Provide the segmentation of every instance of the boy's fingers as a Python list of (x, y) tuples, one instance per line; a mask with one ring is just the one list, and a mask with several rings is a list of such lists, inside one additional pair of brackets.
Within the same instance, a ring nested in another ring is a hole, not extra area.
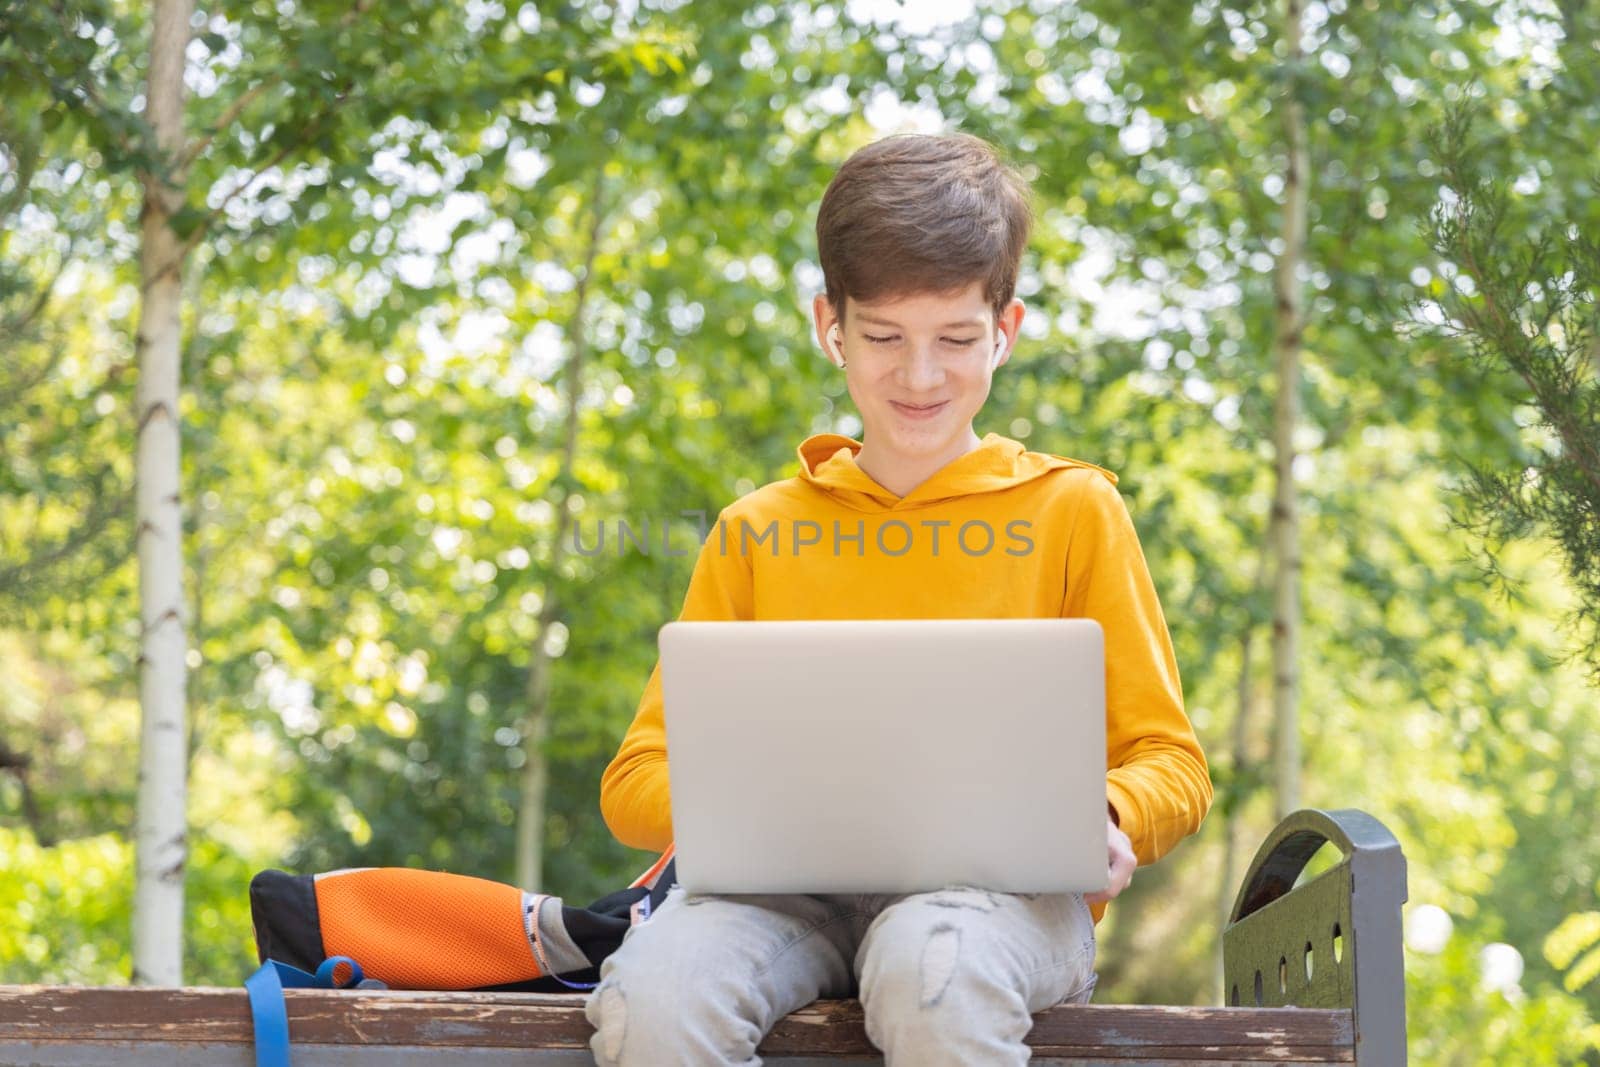
[(1136, 867), (1136, 862), (1129, 852), (1114, 849), (1109, 864), (1107, 889), (1085, 897), (1086, 901), (1092, 903), (1106, 902), (1116, 897), (1130, 885), (1132, 876)]
[[(1106, 889), (1085, 894), (1084, 899), (1086, 903), (1092, 904), (1108, 902), (1126, 889), (1137, 866), (1137, 861), (1126, 836), (1115, 823), (1108, 820), (1111, 833), (1108, 857), (1108, 885)], [(1122, 839), (1119, 847), (1118, 836)]]
[(1126, 889), (1131, 882), (1131, 878), (1134, 871), (1134, 865), (1120, 857), (1117, 865), (1119, 869), (1114, 878), (1114, 883), (1119, 892)]

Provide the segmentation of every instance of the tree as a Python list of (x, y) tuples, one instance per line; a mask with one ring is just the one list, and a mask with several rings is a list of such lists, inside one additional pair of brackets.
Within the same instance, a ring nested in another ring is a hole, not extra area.
[(1281, 115), (1285, 159), (1280, 250), (1274, 267), (1274, 348), (1276, 372), (1273, 433), (1274, 493), (1269, 530), (1273, 564), (1274, 609), (1272, 628), (1272, 652), (1276, 815), (1279, 820), (1300, 807), (1301, 748), (1299, 714), (1300, 545), (1295, 467), (1295, 435), (1300, 419), (1300, 354), (1305, 328), (1302, 272), (1304, 267), (1309, 189), (1311, 178), (1305, 114), (1301, 99), (1301, 71), (1304, 61), (1301, 0), (1286, 0), (1282, 38), (1286, 52), (1281, 79), (1285, 89)]
[[(182, 948), (176, 934), (183, 879), (183, 772), (189, 756), (184, 715), (185, 638), (178, 435), (183, 401), (178, 383), (185, 297), (181, 281), (184, 264), (199, 251), (202, 269), (314, 211), (328, 173), (291, 199), (297, 209), (277, 214), (266, 195), (286, 165), (339, 152), (334, 136), (373, 122), (375, 129), (417, 104), (423, 79), (396, 65), (378, 40), (414, 45), (414, 62), (430, 66), (445, 53), (472, 54), (468, 43), (488, 36), (430, 4), (388, 4), (375, 16), (370, 5), (299, 5), (293, 18), (251, 4), (207, 13), (197, 34), (191, 6), (158, 6), (149, 27), (153, 40), (143, 111), (138, 113), (122, 42), (142, 28), (137, 14), (89, 1), (5, 15), (17, 28), (21, 64), (6, 69), (8, 80), (59, 104), (104, 152), (110, 171), (134, 169), (143, 188), (141, 280), (139, 439), (142, 697), (147, 707), (140, 809), (141, 895), (134, 912), (140, 978), (174, 983)], [(511, 65), (494, 64), (507, 53), (505, 41), (479, 51), (490, 62), (466, 66), (464, 96), (485, 109), (514, 88), (544, 77), (538, 48)], [(203, 132), (187, 139), (183, 87), (188, 76), (209, 84), (187, 117)], [(189, 201), (203, 193), (204, 206)]]
[(1471, 467), (1463, 490), (1464, 524), (1485, 544), (1484, 563), (1495, 572), (1495, 546), (1537, 535), (1554, 541), (1578, 597), (1579, 652), (1600, 679), (1600, 237), (1592, 212), (1527, 220), (1528, 206), (1514, 204), (1508, 180), (1492, 177), (1489, 167), (1504, 164), (1504, 153), (1473, 137), (1476, 109), (1460, 108), (1441, 126), (1436, 141), (1451, 196), (1433, 215), (1432, 237), (1449, 283), (1438, 286), (1434, 300), (1417, 305), (1418, 316), (1455, 341), (1486, 380), (1507, 382), (1519, 400), (1517, 438), (1507, 457)]
[[(520, 785), (516, 832), (515, 883), (531, 892), (542, 891), (549, 775), (546, 747), (549, 733), (551, 674), (555, 661), (549, 640), (552, 628), (566, 608), (553, 589), (547, 589), (538, 617), (537, 634), (527, 670), (524, 713), (519, 724), (525, 760)], [(549, 552), (551, 576), (559, 575), (573, 529), (576, 480), (573, 473), (579, 438), (587, 345), (586, 323), (600, 242), (610, 210), (602, 170), (595, 175), (586, 207), (591, 217), (567, 337), (567, 354), (564, 367), (567, 395), (559, 457), (553, 485), (562, 487)]]
[(137, 890), (133, 914), (134, 982), (173, 986), (182, 985), (183, 886), (187, 854), (187, 721), (185, 705), (187, 647), (183, 579), (183, 527), (180, 494), (179, 426), (181, 274), (185, 250), (171, 220), (183, 205), (182, 170), (172, 165), (185, 144), (183, 125), (186, 57), (193, 0), (157, 0), (152, 12), (147, 114), (162, 167), (140, 174), (147, 194), (141, 216), (141, 311), (137, 348), (139, 370), (137, 524), (141, 611), (140, 696), (142, 713), (137, 839)]

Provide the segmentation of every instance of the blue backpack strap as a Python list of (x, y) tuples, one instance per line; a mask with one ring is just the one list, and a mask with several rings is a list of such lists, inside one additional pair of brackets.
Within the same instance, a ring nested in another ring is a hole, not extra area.
[(254, 1034), (256, 1067), (290, 1067), (288, 1029), (282, 982), (277, 968), (284, 965), (269, 960), (261, 965), (245, 982), (251, 1010)]
[[(348, 957), (336, 956), (324, 960), (315, 973), (311, 974), (287, 964), (269, 959), (245, 981), (253, 1021), (257, 1067), (291, 1067), (290, 1046), (286, 1009), (283, 993), (284, 988), (349, 988), (362, 983), (363, 975), (360, 965)], [(335, 980), (335, 972), (340, 963), (350, 967), (350, 975), (343, 982)]]

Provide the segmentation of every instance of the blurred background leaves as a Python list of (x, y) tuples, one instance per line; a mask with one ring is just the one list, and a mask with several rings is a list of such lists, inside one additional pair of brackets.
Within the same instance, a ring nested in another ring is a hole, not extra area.
[[(959, 128), (993, 140), (1034, 184), (1039, 218), (1021, 278), (1025, 335), (977, 426), (1117, 470), (1158, 583), (1219, 801), (1202, 832), (1138, 880), (1102, 928), (1102, 1000), (1216, 1004), (1219, 919), (1271, 817), (1267, 594), (1261, 560), (1270, 491), (1272, 276), (1283, 165), (1278, 94), (1287, 77), (1307, 110), (1312, 158), (1300, 463), (1305, 608), (1301, 681), (1306, 803), (1371, 810), (1402, 838), (1413, 902), (1451, 917), (1445, 939), (1409, 949), (1410, 1024), (1417, 1063), (1570, 1062), (1595, 1053), (1599, 779), (1581, 599), (1538, 517), (1514, 530), (1471, 522), (1473, 471), (1521, 472), (1548, 441), (1525, 381), (1438, 328), (1475, 294), (1433, 232), (1453, 158), (1434, 135), (1462, 105), (1480, 117), (1468, 162), (1504, 181), (1503, 262), (1555, 221), (1600, 233), (1592, 145), (1600, 120), (1594, 4), (1309, 2), (1302, 65), (1284, 68), (1277, 7), (1259, 3), (994, 3), (934, 10), (865, 4), (226, 1), (200, 5), (191, 46), (183, 404), (193, 743), (186, 981), (234, 985), (253, 959), (244, 887), (254, 869), (409, 864), (512, 880), (531, 661), (549, 661), (543, 887), (582, 901), (624, 885), (652, 859), (613, 842), (597, 815), (597, 787), (655, 660), (655, 633), (680, 607), (698, 524), (740, 494), (795, 471), (794, 446), (811, 432), (860, 429), (810, 334), (815, 206), (832, 171), (854, 148), (894, 130)], [(137, 169), (149, 162), (141, 95), (146, 49), (143, 7), (107, 0), (0, 7), (0, 692), (0, 981), (126, 981), (138, 637), (131, 541)], [(600, 527), (649, 525), (651, 550), (586, 554), (552, 544), (563, 507), (588, 546)], [(1490, 945), (1518, 953), (1516, 980), (1485, 983)], [(572, 390), (578, 419), (570, 467), (563, 462)]]

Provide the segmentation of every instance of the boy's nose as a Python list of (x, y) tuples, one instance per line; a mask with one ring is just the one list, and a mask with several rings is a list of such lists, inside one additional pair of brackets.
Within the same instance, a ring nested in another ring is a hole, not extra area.
[(915, 348), (902, 368), (906, 387), (913, 390), (935, 387), (942, 383), (945, 375), (945, 370), (936, 353), (929, 347)]

